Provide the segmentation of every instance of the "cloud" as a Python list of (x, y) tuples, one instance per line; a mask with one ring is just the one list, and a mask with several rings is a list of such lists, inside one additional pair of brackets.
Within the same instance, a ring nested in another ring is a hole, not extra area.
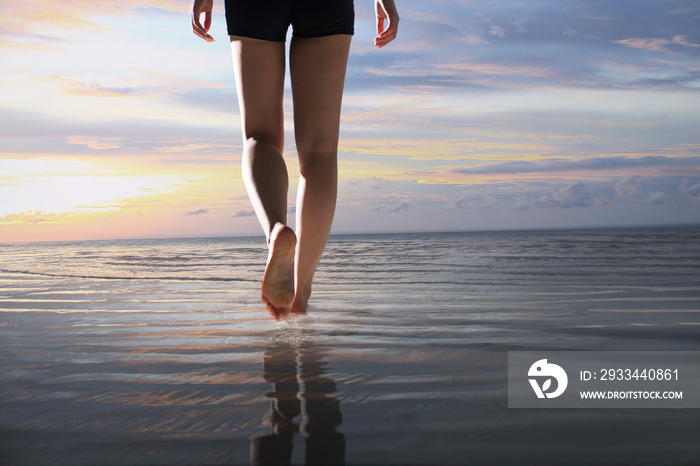
[(662, 38), (651, 38), (647, 39), (641, 38), (630, 38), (616, 41), (614, 42), (620, 43), (627, 47), (646, 50), (656, 52), (666, 52), (670, 51), (665, 47), (672, 42), (668, 39)]
[(648, 203), (654, 205), (660, 205), (665, 204), (665, 202), (666, 194), (660, 191), (655, 191), (648, 194), (647, 204)]
[(250, 217), (255, 215), (255, 214), (254, 210), (244, 210), (236, 212), (233, 216), (233, 218), (237, 218)]
[(447, 210), (454, 209), (465, 209), (470, 206), (473, 205), (481, 200), (481, 196), (477, 195), (466, 195), (461, 197), (451, 202), (450, 207), (447, 208)]
[(586, 189), (585, 184), (581, 182), (577, 182), (566, 187), (556, 187), (552, 188), (552, 195), (557, 207), (565, 208), (576, 207), (588, 207), (590, 204), (591, 196), (590, 192)]
[(700, 47), (700, 44), (693, 43), (689, 41), (685, 35), (676, 35), (678, 36), (674, 36), (672, 42), (678, 44), (683, 45), (689, 47)]
[(583, 182), (576, 182), (565, 186), (556, 186), (551, 188), (548, 193), (533, 197), (525, 195), (518, 195), (512, 201), (510, 196), (497, 196), (483, 190), (479, 193), (465, 195), (452, 202), (446, 210), (455, 209), (465, 209), (472, 207), (491, 209), (526, 210), (532, 208), (558, 208), (563, 209), (579, 207), (602, 206), (611, 203), (604, 197), (594, 197)]
[(149, 1), (123, 0), (116, 2), (109, 0), (34, 0), (27, 2), (16, 0), (3, 0), (0, 10), (1, 15), (0, 32), (11, 36), (17, 31), (21, 32), (26, 30), (26, 24), (41, 25), (43, 29), (54, 27), (78, 29), (94, 29), (100, 27), (92, 18), (98, 15), (133, 16), (138, 9), (150, 8), (151, 13), (158, 10), (183, 13), (187, 11), (189, 5), (184, 0), (153, 0)]
[(696, 182), (695, 184), (691, 184), (691, 181), (688, 179), (683, 179), (680, 186), (680, 191), (682, 192), (696, 202), (700, 202), (700, 181)]
[(72, 135), (66, 137), (69, 144), (80, 145), (84, 145), (92, 149), (99, 150), (111, 149), (120, 148), (121, 144), (117, 141), (121, 141), (121, 138), (107, 138), (99, 140), (94, 139), (90, 138), (86, 138), (82, 136)]
[[(669, 5), (680, 6), (681, 2), (605, 2), (600, 0), (535, 2), (510, 2), (495, 4), (481, 1), (459, 2), (421, 2), (408, 0), (403, 7), (405, 23), (403, 35), (382, 56), (365, 52), (352, 54), (349, 69), (348, 89), (354, 89), (382, 86), (439, 89), (456, 87), (478, 89), (515, 89), (547, 87), (553, 85), (564, 87), (626, 89), (632, 88), (685, 87), (696, 71), (687, 65), (687, 52), (698, 43), (696, 14), (669, 14)], [(512, 69), (529, 66), (539, 69), (539, 76), (513, 73), (487, 76), (476, 70), (458, 69), (466, 63), (489, 65), (507, 62)], [(608, 69), (605, 62), (639, 66), (639, 72), (634, 74), (620, 73)], [(621, 46), (638, 49), (637, 54), (620, 54)], [(663, 63), (650, 56), (665, 53), (666, 59)], [(634, 21), (629, 21), (632, 6), (635, 11)], [(355, 61), (360, 54), (363, 61)]]
[(204, 214), (209, 212), (209, 209), (198, 209), (198, 210), (191, 212), (187, 213), (188, 216)]
[[(189, 107), (198, 108), (235, 115), (239, 115), (238, 101), (236, 96), (235, 89), (221, 87), (221, 83), (208, 81), (202, 82), (174, 83), (174, 86), (163, 86), (161, 90), (167, 97), (169, 101)], [(177, 89), (174, 87), (183, 85), (190, 86), (186, 89)]]
[[(20, 110), (9, 108), (0, 108), (0, 136), (3, 145), (4, 153), (12, 153), (12, 141), (23, 141), (31, 142), (30, 146), (23, 144), (16, 146), (23, 152), (73, 154), (90, 153), (89, 147), (94, 150), (114, 149), (119, 147), (119, 154), (134, 154), (140, 157), (155, 152), (169, 152), (168, 147), (180, 148), (189, 147), (197, 151), (197, 161), (228, 158), (233, 150), (238, 153), (237, 139), (232, 138), (230, 128), (220, 128), (210, 125), (205, 127), (185, 122), (171, 122), (153, 118), (123, 120), (97, 119), (83, 119), (67, 114), (62, 118), (35, 111)], [(113, 151), (104, 151), (106, 155)]]
[(137, 95), (138, 89), (133, 87), (111, 87), (103, 86), (97, 83), (85, 84), (75, 83), (66, 89), (68, 92), (79, 95), (97, 97), (141, 97)]
[(68, 216), (68, 214), (64, 214), (58, 215), (54, 213), (46, 214), (39, 211), (29, 211), (15, 214), (11, 214), (0, 217), (0, 225), (9, 225), (21, 223), (29, 223), (31, 224), (55, 221), (60, 218)]
[(686, 35), (675, 35), (672, 39), (660, 38), (632, 38), (614, 41), (628, 47), (655, 52), (660, 52), (673, 53), (671, 49), (668, 48), (669, 45), (678, 45), (686, 47), (700, 47), (700, 44), (691, 43)]
[(496, 25), (497, 26), (492, 26), (489, 30), (489, 34), (494, 35), (495, 35), (501, 38), (505, 38), (506, 34), (504, 29), (500, 26)]
[(515, 198), (514, 204), (510, 206), (510, 210), (526, 210), (530, 208), (559, 208), (564, 209), (578, 207), (590, 207), (593, 203), (597, 206), (607, 205), (608, 201), (604, 198), (594, 198), (583, 182), (576, 182), (565, 187), (561, 186), (551, 188), (551, 194), (546, 194), (533, 198), (524, 195), (520, 195)]
[(451, 170), (453, 173), (465, 175), (478, 174), (515, 174), (576, 171), (581, 170), (611, 170), (644, 167), (700, 167), (700, 156), (677, 157), (661, 156), (628, 157), (615, 156), (613, 157), (598, 157), (570, 159), (557, 158), (540, 161), (516, 161), (502, 162), (472, 167), (462, 167)]
[(374, 176), (372, 177), (371, 178), (371, 183), (369, 187), (373, 189), (381, 189), (388, 188), (393, 186), (393, 182), (389, 180), (380, 177)]
[(615, 186), (615, 192), (618, 197), (632, 201), (640, 201), (643, 197), (643, 190), (641, 184), (641, 176), (632, 176), (618, 182)]
[(478, 207), (486, 209), (496, 209), (504, 207), (505, 203), (503, 199), (489, 193), (487, 189), (483, 189), (477, 194), (470, 194), (462, 196), (451, 202), (449, 207), (444, 210), (461, 209), (466, 209), (470, 207)]
[(645, 194), (641, 183), (642, 177), (636, 175), (624, 179), (615, 184), (615, 189), (616, 195), (620, 198), (639, 204), (656, 205), (660, 205), (665, 203), (666, 194), (660, 191), (655, 191)]
[(139, 88), (133, 87), (114, 87), (104, 86), (96, 82), (88, 84), (82, 83), (65, 76), (57, 74), (50, 74), (43, 77), (44, 80), (60, 84), (67, 93), (83, 96), (102, 97), (141, 97)]
[(414, 207), (414, 204), (410, 202), (404, 201), (400, 201), (402, 202), (397, 203), (395, 207), (389, 210), (390, 212), (394, 213), (405, 212), (409, 210)]
[(532, 205), (532, 200), (526, 196), (522, 195), (516, 197), (514, 205), (511, 208), (511, 210), (525, 210), (529, 209)]
[[(584, 183), (577, 182), (565, 187), (555, 187), (551, 188), (551, 195), (543, 195), (530, 200), (530, 204), (534, 207), (539, 208), (550, 208), (554, 207), (558, 208), (589, 207), (591, 204), (591, 194), (586, 188)], [(527, 206), (525, 199), (516, 198), (516, 206), (522, 208)]]
[[(612, 2), (601, 0), (531, 2), (439, 1), (404, 0), (400, 38), (380, 53), (372, 49), (372, 5), (357, 6), (366, 16), (360, 19), (348, 69), (341, 143), (341, 180), (347, 180), (347, 209), (340, 214), (358, 215), (357, 228), (374, 229), (374, 222), (419, 221), (432, 208), (430, 228), (445, 229), (447, 224), (470, 228), (487, 216), (514, 223), (526, 217), (544, 227), (571, 222), (598, 224), (628, 220), (640, 213), (677, 215), (674, 209), (620, 209), (620, 216), (598, 206), (635, 203), (654, 205), (673, 200), (700, 202), (700, 147), (697, 143), (700, 80), (697, 13), (668, 11), (688, 8), (689, 0)], [(6, 51), (0, 111), (3, 152), (16, 159), (55, 153), (108, 163), (111, 170), (185, 173), (185, 168), (219, 181), (239, 163), (239, 119), (229, 60), (216, 60), (226, 50), (207, 46), (187, 30), (188, 0), (125, 0), (117, 3), (112, 0), (0, 1), (0, 39), (53, 47), (55, 53)], [(229, 223), (234, 216), (243, 230), (258, 232), (251, 205), (237, 198), (233, 206), (221, 199), (245, 193), (238, 174), (229, 182), (187, 181), (183, 173), (182, 184), (172, 184), (168, 216), (198, 216), (180, 225)], [(161, 203), (161, 197), (142, 198), (153, 186), (143, 181), (128, 198), (106, 199), (104, 206), (136, 205), (149, 218), (148, 203)], [(615, 184), (631, 174), (642, 175), (639, 195), (633, 185), (619, 188), (625, 197), (616, 197)], [(285, 90), (285, 134), (291, 137), (291, 103)], [(214, 33), (226, 38), (221, 6), (217, 6)], [(11, 211), (47, 210), (41, 198)], [(508, 209), (537, 209), (537, 216), (514, 216)], [(122, 161), (122, 155), (137, 155), (136, 163)], [(29, 196), (0, 196), (13, 202)], [(81, 210), (88, 200), (83, 196), (75, 204)], [(294, 178), (298, 169), (295, 161), (289, 172)], [(634, 5), (634, 21), (630, 21), (630, 5)], [(210, 205), (206, 213), (195, 204)], [(134, 232), (145, 227), (135, 221)], [(149, 47), (133, 47), (139, 40)], [(14, 29), (2, 29), (8, 20)], [(366, 215), (373, 206), (378, 215)], [(490, 193), (478, 190), (492, 185)]]
[(399, 201), (394, 207), (390, 208), (386, 206), (380, 206), (374, 207), (369, 210), (372, 212), (378, 212), (387, 211), (392, 213), (396, 213), (405, 212), (409, 210), (414, 207), (414, 203), (406, 201)]
[(696, 6), (685, 8), (671, 10), (666, 12), (665, 15), (675, 15), (682, 14), (693, 13), (697, 12), (700, 8), (700, 7)]

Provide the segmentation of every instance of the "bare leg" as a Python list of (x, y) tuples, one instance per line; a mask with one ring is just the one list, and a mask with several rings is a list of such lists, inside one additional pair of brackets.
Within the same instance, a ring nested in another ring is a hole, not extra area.
[(231, 36), (231, 43), (242, 124), (243, 142), (242, 172), (246, 188), (255, 211), (268, 240), (269, 250), (268, 261), (262, 285), (262, 299), (273, 318), (279, 319), (287, 316), (294, 297), (294, 252), (297, 238), (287, 225), (287, 208), (288, 174), (282, 154), (284, 139), (283, 116), (283, 94), (285, 63), (285, 43)]
[(300, 165), (300, 176), (296, 210), (297, 232), (298, 238), (295, 263), (295, 294), (291, 309), (292, 315), (305, 313), (311, 292), (311, 283), (328, 238), (334, 214), (337, 194), (337, 151), (341, 103), (351, 35), (333, 35), (315, 39), (293, 38), (290, 47), (290, 67), (294, 106), (295, 136)]

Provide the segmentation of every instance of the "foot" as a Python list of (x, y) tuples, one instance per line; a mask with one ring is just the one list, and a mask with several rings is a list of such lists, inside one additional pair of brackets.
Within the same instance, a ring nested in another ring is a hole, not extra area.
[(267, 266), (263, 277), (262, 288), (262, 300), (265, 306), (275, 320), (281, 320), (289, 315), (291, 306), (294, 299), (294, 259), (296, 243), (296, 236), (292, 229), (278, 222), (270, 235), (269, 252)]
[(290, 314), (298, 315), (302, 314), (306, 314), (308, 306), (308, 301), (310, 297), (311, 293), (311, 288), (310, 286), (304, 287), (304, 289), (296, 294), (290, 308)]

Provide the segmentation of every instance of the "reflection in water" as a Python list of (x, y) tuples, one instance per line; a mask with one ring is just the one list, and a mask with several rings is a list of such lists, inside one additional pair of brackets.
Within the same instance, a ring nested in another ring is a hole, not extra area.
[[(335, 382), (331, 379), (323, 376), (326, 363), (323, 359), (323, 353), (319, 349), (307, 346), (298, 348), (280, 347), (268, 348), (264, 354), (263, 375), (266, 381), (274, 384), (274, 391), (265, 395), (271, 399), (271, 408), (265, 416), (265, 424), (270, 425), (270, 433), (251, 437), (251, 465), (291, 465), (294, 433), (300, 432), (306, 438), (305, 465), (345, 465), (345, 436), (335, 430), (343, 421), (339, 401), (326, 395), (336, 391)], [(302, 417), (301, 424), (297, 424), (294, 420), (300, 413)]]

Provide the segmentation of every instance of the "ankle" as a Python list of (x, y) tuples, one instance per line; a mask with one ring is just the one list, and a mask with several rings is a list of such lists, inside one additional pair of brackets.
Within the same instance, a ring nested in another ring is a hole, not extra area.
[(267, 233), (267, 241), (268, 247), (270, 247), (275, 238), (279, 235), (280, 231), (284, 229), (286, 226), (284, 223), (280, 222), (276, 222), (272, 224), (271, 223), (270, 229)]
[(298, 287), (295, 291), (295, 301), (299, 301), (305, 310), (308, 304), (308, 301), (311, 295), (311, 284), (309, 284), (301, 287)]

